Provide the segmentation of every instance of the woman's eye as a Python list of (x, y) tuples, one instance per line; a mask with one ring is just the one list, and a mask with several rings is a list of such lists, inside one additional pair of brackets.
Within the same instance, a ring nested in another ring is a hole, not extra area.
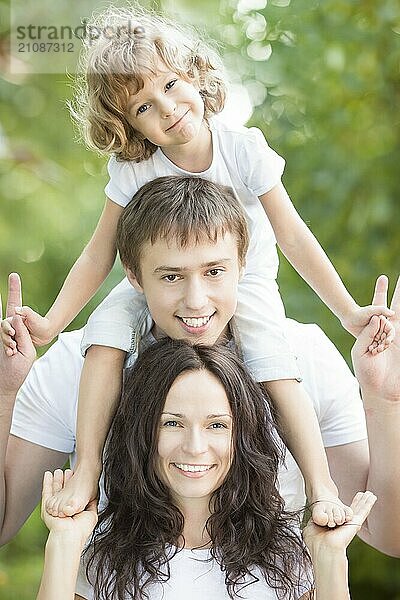
[(175, 84), (177, 81), (177, 79), (175, 79), (170, 81), (166, 84), (165, 88), (168, 90), (172, 88)]
[(137, 115), (142, 114), (148, 110), (149, 106), (148, 104), (144, 104), (139, 107), (136, 112)]
[(168, 420), (170, 421), (166, 421), (163, 425), (165, 427), (176, 427), (178, 426), (178, 422), (173, 420)]
[(226, 424), (218, 422), (216, 423), (212, 423), (210, 426), (210, 428), (215, 429), (227, 428)]

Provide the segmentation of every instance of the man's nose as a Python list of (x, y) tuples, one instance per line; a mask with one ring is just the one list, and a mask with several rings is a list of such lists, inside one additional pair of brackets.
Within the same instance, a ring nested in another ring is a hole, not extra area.
[[(196, 311), (198, 312), (202, 309), (206, 307), (208, 299), (208, 295), (206, 282), (203, 281), (199, 278), (193, 278), (187, 282), (185, 289), (185, 294), (184, 303), (186, 308), (192, 311)], [(197, 316), (206, 316), (198, 314)]]

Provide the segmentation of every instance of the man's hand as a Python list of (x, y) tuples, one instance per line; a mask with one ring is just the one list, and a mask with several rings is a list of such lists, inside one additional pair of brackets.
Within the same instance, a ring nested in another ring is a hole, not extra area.
[(35, 346), (42, 346), (50, 342), (54, 337), (50, 321), (47, 317), (43, 317), (28, 306), (22, 306), (22, 296), (20, 290), (20, 282), (18, 274), (13, 273), (9, 275), (9, 294), (13, 295), (13, 301), (7, 314), (7, 318), (3, 320), (0, 319), (0, 336), (7, 356), (13, 356), (17, 351), (17, 346), (15, 338), (15, 330), (13, 326), (13, 318), (15, 314), (21, 316)]
[[(21, 283), (18, 274), (12, 274), (9, 279), (8, 299), (7, 303), (6, 314), (6, 318), (12, 317), (12, 327), (15, 332), (16, 352), (11, 356), (7, 356), (6, 352), (0, 350), (0, 395), (4, 397), (10, 395), (15, 395), (25, 379), (34, 361), (36, 354), (30, 335), (21, 317), (15, 314), (15, 307), (21, 305)], [(0, 297), (0, 316), (2, 319), (2, 306)]]
[[(384, 352), (378, 353), (372, 353), (368, 350), (377, 332), (382, 328), (381, 318), (374, 315), (358, 336), (352, 350), (352, 359), (356, 376), (362, 389), (363, 394), (378, 395), (389, 400), (400, 400), (400, 278), (399, 278), (392, 298), (391, 307), (395, 314), (391, 319), (395, 334), (394, 340)], [(388, 282), (386, 276), (381, 276), (377, 279), (372, 306), (387, 306), (387, 298)]]
[[(362, 307), (355, 304), (352, 310), (341, 318), (341, 324), (347, 331), (357, 338), (368, 324), (373, 316), (382, 317), (380, 329), (376, 331), (376, 334), (370, 345), (370, 351), (374, 350), (380, 352), (386, 349), (394, 339), (394, 329), (391, 324), (392, 323), (386, 319), (390, 319), (394, 316), (394, 312), (384, 304), (381, 297), (381, 302)], [(384, 285), (384, 280), (387, 281), (386, 276), (380, 276), (377, 281), (381, 281), (380, 285)]]

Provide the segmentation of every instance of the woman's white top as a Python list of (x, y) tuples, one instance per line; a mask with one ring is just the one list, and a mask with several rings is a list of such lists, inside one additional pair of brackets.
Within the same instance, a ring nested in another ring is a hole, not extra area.
[[(219, 565), (214, 559), (210, 560), (210, 551), (206, 549), (182, 549), (169, 560), (170, 578), (168, 582), (155, 584), (149, 590), (149, 600), (230, 600), (225, 583), (225, 574)], [(253, 579), (247, 577), (238, 591), (238, 600), (277, 600), (278, 596), (275, 591), (268, 586), (258, 568), (254, 568), (252, 572), (259, 580), (247, 585)], [(76, 593), (89, 600), (94, 598), (93, 588), (80, 571)], [(312, 587), (304, 580), (295, 592), (293, 598), (298, 599)]]

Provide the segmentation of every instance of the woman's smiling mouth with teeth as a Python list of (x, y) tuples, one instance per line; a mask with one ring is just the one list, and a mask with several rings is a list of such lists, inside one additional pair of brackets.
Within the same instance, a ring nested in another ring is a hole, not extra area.
[(210, 470), (212, 467), (212, 465), (192, 465), (176, 463), (173, 463), (175, 467), (183, 471), (190, 472), (202, 472)]

